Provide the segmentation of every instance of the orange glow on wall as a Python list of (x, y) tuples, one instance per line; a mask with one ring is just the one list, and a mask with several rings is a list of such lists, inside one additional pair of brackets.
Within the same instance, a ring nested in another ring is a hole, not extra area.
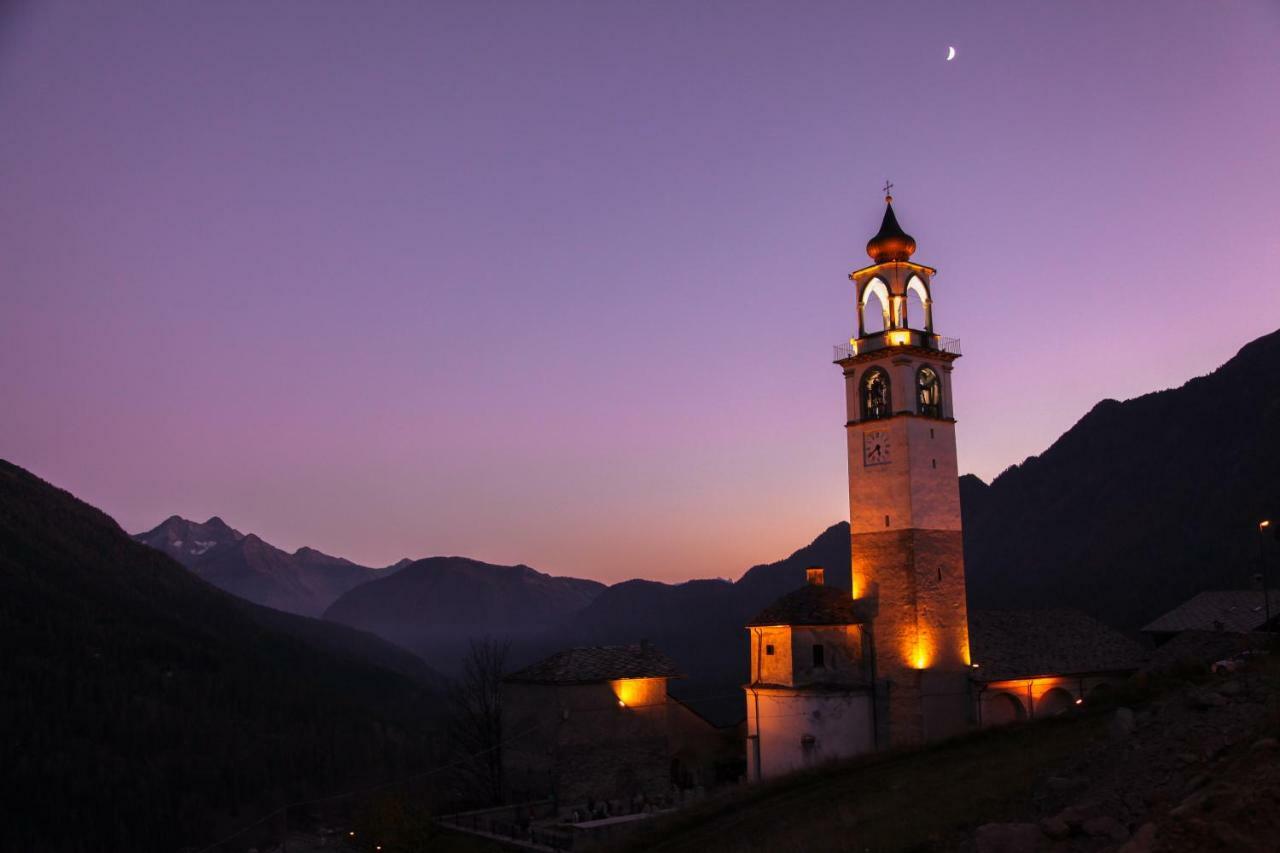
[(646, 707), (663, 704), (666, 698), (665, 685), (665, 679), (659, 678), (635, 678), (610, 681), (610, 685), (618, 701), (619, 707), (633, 708)]
[(931, 661), (933, 650), (927, 638), (922, 634), (918, 634), (914, 649), (910, 652), (910, 661), (913, 668), (920, 670), (926, 669)]

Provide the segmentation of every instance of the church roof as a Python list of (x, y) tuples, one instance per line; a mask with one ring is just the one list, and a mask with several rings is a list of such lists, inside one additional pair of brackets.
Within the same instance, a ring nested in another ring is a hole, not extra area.
[(873, 261), (878, 264), (893, 261), (907, 261), (916, 250), (915, 239), (904, 232), (898, 223), (892, 205), (892, 196), (886, 196), (886, 207), (880, 230), (867, 244), (866, 251)]
[(629, 645), (583, 647), (561, 651), (533, 665), (506, 676), (503, 681), (546, 684), (582, 684), (603, 682), (621, 679), (648, 678), (673, 678), (682, 676), (675, 663), (663, 653), (646, 643)]
[[(1177, 633), (1190, 630), (1242, 633), (1261, 629), (1266, 621), (1267, 610), (1263, 592), (1259, 590), (1218, 590), (1202, 592), (1143, 627), (1143, 632), (1162, 633)], [(1280, 590), (1271, 590), (1270, 597), (1272, 615), (1280, 614)]]
[(1141, 667), (1146, 651), (1135, 640), (1079, 611), (1066, 609), (995, 611), (970, 611), (969, 626), (971, 658), (979, 666), (974, 675), (983, 682), (1049, 675), (1076, 675), (1088, 673), (1130, 671)]
[(866, 602), (853, 600), (849, 591), (819, 584), (807, 584), (802, 587), (776, 600), (748, 622), (748, 627), (774, 625), (837, 625), (862, 624), (871, 621)]

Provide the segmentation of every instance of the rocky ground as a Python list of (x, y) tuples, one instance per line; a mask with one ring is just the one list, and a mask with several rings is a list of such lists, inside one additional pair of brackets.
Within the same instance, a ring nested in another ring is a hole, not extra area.
[(1215, 851), (1280, 851), (1280, 711), (1277, 704), (1280, 682), (1280, 660), (1256, 658), (1231, 672), (1219, 672), (1198, 683), (1172, 683), (1152, 701), (1112, 711), (1104, 736), (1036, 785), (1025, 802), (1014, 808), (1013, 820), (983, 824), (967, 839), (957, 839), (956, 848), (979, 853), (1022, 853), (1026, 851), (1118, 851), (1124, 853)]

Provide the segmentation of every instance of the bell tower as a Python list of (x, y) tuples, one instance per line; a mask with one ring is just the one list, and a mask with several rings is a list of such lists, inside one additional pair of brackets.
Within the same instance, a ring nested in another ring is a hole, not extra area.
[(917, 244), (899, 225), (888, 194), (881, 230), (866, 244), (872, 264), (850, 274), (857, 296), (857, 335), (836, 348), (835, 361), (843, 370), (846, 392), (853, 597), (867, 600), (873, 614), (874, 676), (877, 707), (876, 742), (881, 747), (917, 743), (961, 732), (970, 723), (970, 665), (952, 386), (952, 365), (960, 355), (959, 341), (935, 334), (933, 306), (933, 268), (911, 261)]

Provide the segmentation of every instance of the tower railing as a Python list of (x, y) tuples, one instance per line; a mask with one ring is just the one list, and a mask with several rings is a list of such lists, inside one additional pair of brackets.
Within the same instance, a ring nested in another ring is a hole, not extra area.
[(912, 347), (950, 354), (956, 356), (961, 355), (961, 343), (959, 338), (943, 337), (927, 332), (908, 329), (891, 329), (873, 333), (846, 343), (835, 344), (833, 354), (833, 361), (837, 363), (861, 354), (894, 347)]

